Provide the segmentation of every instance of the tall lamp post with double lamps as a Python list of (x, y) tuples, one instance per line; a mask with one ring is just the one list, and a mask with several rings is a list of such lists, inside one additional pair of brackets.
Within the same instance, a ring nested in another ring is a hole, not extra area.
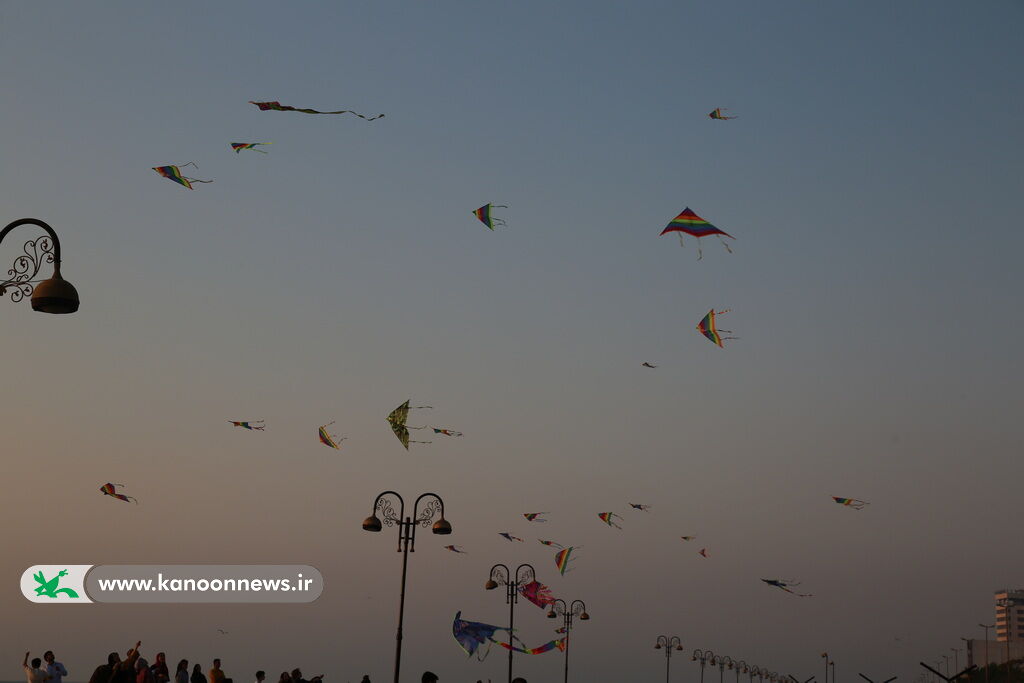
[[(490, 590), (496, 589), (500, 585), (504, 585), (506, 589), (506, 603), (510, 606), (509, 633), (513, 633), (514, 619), (514, 608), (517, 602), (519, 589), (522, 585), (528, 584), (535, 580), (536, 573), (533, 566), (527, 563), (521, 564), (516, 568), (515, 572), (511, 572), (506, 565), (500, 563), (495, 565), (490, 569), (489, 579), (485, 585), (485, 589)], [(508, 658), (508, 683), (512, 683), (513, 669), (513, 650), (509, 647)]]
[[(452, 529), (444, 514), (444, 501), (435, 493), (425, 493), (419, 496), (414, 503), (411, 516), (406, 516), (404, 499), (398, 493), (389, 490), (381, 493), (375, 499), (371, 516), (365, 519), (361, 525), (364, 530), (372, 532), (380, 532), (383, 526), (398, 526), (399, 535), (397, 551), (403, 553), (399, 614), (396, 638), (396, 651), (394, 669), (394, 683), (399, 683), (400, 667), (403, 633), (403, 625), (408, 553), (415, 551), (415, 537), (417, 525), (425, 528), (430, 525), (436, 514), (439, 520), (432, 524), (432, 533), (440, 535), (451, 535)], [(389, 496), (396, 498), (400, 504), (397, 516)], [(420, 511), (419, 505), (424, 498), (429, 499)], [(378, 510), (383, 516), (383, 520), (377, 516)]]
[(590, 619), (589, 615), (586, 611), (586, 607), (584, 602), (580, 600), (574, 600), (568, 604), (563, 599), (556, 599), (552, 604), (546, 617), (554, 619), (562, 615), (565, 634), (564, 663), (564, 683), (568, 683), (568, 661), (570, 638), (570, 633), (573, 627), (573, 623), (575, 618), (585, 621)]
[(666, 658), (666, 683), (669, 683), (670, 669), (670, 663), (673, 650), (680, 651), (684, 649), (681, 644), (681, 640), (676, 636), (668, 637), (661, 635), (657, 637), (654, 649), (664, 649)]
[(700, 662), (700, 683), (703, 683), (705, 665), (709, 662), (714, 666), (715, 660), (715, 654), (710, 650), (694, 649), (691, 654), (691, 661)]
[[(76, 287), (61, 277), (61, 245), (58, 237), (52, 228), (43, 221), (31, 217), (11, 222), (0, 231), (0, 244), (12, 230), (23, 225), (35, 225), (48, 234), (26, 242), (23, 246), (23, 254), (15, 258), (12, 268), (7, 271), (7, 279), (0, 281), (0, 297), (10, 290), (10, 299), (16, 303), (29, 296), (33, 310), (53, 314), (68, 314), (79, 310), (79, 299)], [(35, 279), (43, 263), (53, 264), (53, 277), (42, 281)]]

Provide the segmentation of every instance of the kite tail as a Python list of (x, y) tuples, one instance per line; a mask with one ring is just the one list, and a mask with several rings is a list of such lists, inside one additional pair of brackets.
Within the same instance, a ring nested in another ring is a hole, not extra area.
[(214, 182), (215, 181), (209, 180), (204, 180), (186, 177), (185, 179), (192, 183), (202, 183), (206, 184)]
[(729, 246), (720, 235), (717, 235), (718, 238), (721, 244), (724, 246), (728, 253), (732, 254), (733, 252), (731, 248)]
[(422, 406), (409, 406), (409, 409), (433, 409), (433, 406), (424, 405)]
[(683, 240), (682, 232), (677, 232), (677, 234), (680, 244), (680, 246), (685, 248), (684, 238)]
[(433, 442), (431, 441), (424, 441), (410, 440), (409, 443), (427, 444), (431, 444)]

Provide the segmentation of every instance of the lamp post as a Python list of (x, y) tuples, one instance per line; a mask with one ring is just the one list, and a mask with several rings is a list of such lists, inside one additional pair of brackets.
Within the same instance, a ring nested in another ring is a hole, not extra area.
[(829, 655), (826, 651), (821, 654), (821, 657), (825, 659), (825, 683), (828, 683), (829, 665)]
[(722, 656), (718, 658), (718, 664), (720, 671), (720, 679), (719, 683), (723, 683), (724, 673), (726, 666), (731, 670), (733, 669), (735, 662), (730, 656)]
[(700, 683), (703, 683), (705, 663), (709, 661), (714, 665), (715, 659), (715, 655), (712, 651), (708, 650), (694, 649), (692, 652), (691, 661), (699, 661), (701, 669), (700, 674)]
[(748, 666), (747, 672), (749, 675), (749, 683), (753, 683), (754, 676), (760, 675), (763, 681), (763, 673), (760, 667), (756, 665)]
[(683, 650), (680, 639), (676, 636), (668, 637), (661, 635), (656, 640), (655, 650), (664, 648), (666, 659), (666, 683), (669, 683), (670, 669), (670, 663), (673, 650), (679, 651)]
[(959, 671), (958, 656), (960, 649), (951, 647), (950, 649), (954, 652), (954, 671)]
[[(510, 606), (509, 633), (513, 633), (514, 619), (514, 608), (517, 602), (519, 586), (535, 581), (536, 572), (533, 566), (527, 563), (521, 564), (516, 568), (515, 572), (511, 572), (506, 565), (500, 563), (494, 565), (490, 571), (488, 580), (485, 585), (485, 589), (492, 590), (503, 584), (506, 588), (506, 603)], [(509, 647), (508, 658), (508, 683), (512, 683), (513, 667), (513, 650)]]
[[(79, 297), (75, 287), (61, 277), (61, 248), (58, 236), (49, 225), (38, 219), (27, 218), (14, 221), (0, 231), (0, 242), (13, 230), (22, 225), (34, 225), (44, 230), (48, 235), (25, 242), (22, 254), (16, 258), (13, 265), (7, 272), (7, 279), (0, 282), (0, 297), (11, 289), (11, 301), (17, 302), (30, 295), (32, 310), (55, 314), (73, 313), (79, 309)], [(41, 281), (35, 279), (43, 262), (53, 264), (53, 276), (49, 279)]]
[[(394, 672), (394, 683), (399, 683), (400, 666), (403, 632), (404, 607), (408, 556), (409, 551), (415, 552), (415, 535), (417, 526), (428, 527), (435, 515), (439, 513), (439, 520), (432, 525), (432, 533), (440, 535), (450, 535), (453, 529), (444, 516), (444, 501), (434, 493), (422, 493), (414, 502), (412, 516), (405, 516), (405, 503), (400, 494), (389, 490), (381, 493), (375, 499), (371, 516), (365, 519), (361, 525), (364, 530), (372, 532), (380, 532), (383, 524), (389, 527), (398, 524), (399, 535), (397, 551), (403, 553), (399, 616), (396, 638), (396, 650)], [(396, 517), (392, 502), (384, 496), (394, 496), (399, 501), (399, 512)], [(432, 498), (424, 504), (422, 511), (418, 507), (423, 498)], [(376, 515), (379, 510), (383, 516), (383, 521)]]
[(995, 624), (991, 625), (987, 625), (979, 623), (978, 625), (984, 629), (985, 639), (984, 653), (985, 659), (984, 668), (985, 666), (985, 683), (988, 683), (989, 679), (989, 669), (988, 646), (988, 638), (989, 640), (988, 632), (990, 628), (994, 628)]
[(586, 611), (586, 607), (584, 602), (580, 600), (574, 600), (568, 604), (563, 599), (556, 599), (551, 605), (547, 617), (553, 619), (559, 616), (563, 616), (563, 621), (565, 632), (564, 667), (564, 682), (568, 683), (568, 662), (570, 638), (570, 633), (573, 627), (574, 619), (578, 617), (581, 620), (590, 620), (589, 614)]

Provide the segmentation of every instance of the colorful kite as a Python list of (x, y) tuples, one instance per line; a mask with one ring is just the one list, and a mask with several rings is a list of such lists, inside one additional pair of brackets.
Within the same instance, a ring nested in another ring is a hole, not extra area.
[(335, 423), (333, 420), (332, 422), (319, 426), (318, 431), (319, 439), (322, 444), (335, 449), (340, 449), (340, 442), (345, 440), (348, 437), (338, 437), (327, 432), (326, 428)]
[(267, 151), (255, 149), (257, 145), (268, 145), (273, 143), (268, 142), (264, 143), (263, 142), (247, 143), (230, 142), (232, 148), (236, 153), (236, 154), (243, 150), (250, 150), (266, 154), (267, 154)]
[(856, 499), (838, 497), (832, 496), (835, 503), (858, 510), (862, 509), (870, 503)]
[(564, 639), (553, 640), (537, 648), (523, 648), (515, 646), (511, 642), (507, 643), (495, 640), (494, 636), (497, 631), (508, 631), (510, 641), (518, 641), (509, 628), (477, 622), (466, 621), (461, 619), (461, 610), (455, 616), (452, 629), (454, 638), (470, 657), (476, 654), (481, 645), (487, 646), (482, 655), (478, 655), (478, 660), (483, 661), (489, 652), (491, 645), (495, 643), (507, 649), (524, 654), (541, 654), (557, 648), (562, 652), (566, 648)]
[(466, 554), (466, 551), (462, 550), (462, 546), (451, 545), (447, 545), (443, 548), (455, 553), (461, 553)]
[(680, 538), (685, 541), (690, 541), (696, 538), (696, 536), (681, 536)]
[(453, 430), (433, 427), (431, 428), (435, 434), (441, 434), (452, 437), (462, 437), (464, 433)]
[(645, 504), (639, 504), (629, 503), (630, 506), (635, 509), (647, 512), (649, 512), (651, 508), (651, 505)]
[(613, 512), (602, 512), (597, 514), (600, 519), (608, 525), (616, 528), (621, 530), (623, 528), (614, 522), (614, 518), (622, 519), (622, 517)]
[(523, 515), (528, 521), (533, 522), (547, 522), (548, 520), (540, 518), (540, 516), (546, 514), (550, 514), (547, 512), (536, 512), (532, 513), (523, 513)]
[(566, 647), (565, 638), (553, 640), (537, 648), (519, 648), (503, 642), (497, 642), (501, 647), (524, 654), (532, 654), (530, 655), (542, 654), (556, 648), (560, 651), (564, 651)]
[(534, 580), (529, 583), (519, 586), (519, 591), (521, 595), (532, 603), (541, 608), (554, 603), (555, 599), (549, 587)]
[(642, 363), (642, 365), (643, 367), (652, 368), (652, 369), (658, 367), (655, 365), (651, 364), (647, 362)]
[(684, 247), (683, 232), (697, 238), (699, 261), (702, 257), (700, 238), (714, 234), (730, 254), (732, 249), (722, 239), (723, 235), (732, 239), (736, 239), (719, 229), (702, 218), (687, 207), (667, 225), (659, 236), (672, 232), (678, 233), (680, 245)]
[(569, 567), (572, 552), (578, 548), (576, 547), (569, 547), (558, 551), (555, 556), (555, 564), (562, 576), (571, 569)]
[(525, 542), (521, 538), (514, 536), (507, 532), (499, 532), (499, 535), (503, 537), (507, 540), (511, 542), (516, 541), (521, 542)]
[(812, 595), (799, 593), (793, 591), (788, 587), (801, 585), (799, 583), (787, 580), (773, 579), (760, 579), (764, 582), (771, 586), (779, 588), (787, 592), (800, 597), (812, 597)]
[(180, 168), (190, 165), (198, 169), (198, 166), (193, 162), (189, 162), (180, 166), (171, 165), (156, 167), (152, 169), (162, 176), (180, 184), (191, 190), (194, 189), (191, 183), (211, 183), (214, 181), (208, 180), (202, 180), (186, 177), (182, 175)]
[(124, 486), (123, 484), (117, 484), (107, 483), (101, 487), (100, 490), (103, 494), (126, 502), (133, 501), (137, 504), (137, 500), (133, 497), (117, 493), (115, 487)]
[(554, 541), (538, 539), (540, 543), (546, 546), (555, 547), (560, 549), (564, 547), (560, 544)]
[(730, 335), (732, 332), (728, 330), (718, 330), (715, 317), (729, 312), (729, 309), (718, 311), (717, 312), (713, 309), (697, 324), (696, 329), (707, 338), (721, 348), (724, 348), (722, 341), (728, 339), (737, 339), (737, 337), (726, 336), (725, 338), (718, 333), (723, 332)]
[(699, 554), (703, 557), (707, 558), (710, 556), (708, 556), (706, 548), (702, 548), (698, 553)]
[(264, 424), (265, 420), (253, 421), (232, 421), (228, 421), (235, 426), (250, 430), (264, 431), (265, 427)]
[(718, 120), (729, 120), (737, 118), (736, 116), (727, 116), (722, 113), (729, 110), (721, 108), (716, 108), (708, 114), (711, 119)]
[(409, 429), (423, 429), (427, 428), (426, 426), (414, 427), (407, 426), (407, 422), (410, 409), (430, 409), (432, 406), (418, 406), (410, 407), (408, 400), (395, 409), (387, 416), (387, 420), (396, 436), (407, 451), (409, 448), (409, 443), (432, 443), (428, 441), (410, 441)]
[(500, 205), (486, 204), (472, 212), (486, 227), (493, 231), (496, 227), (505, 227), (507, 224), (505, 220), (491, 215), (491, 208), (509, 208), (505, 205)]
[(250, 101), (249, 103), (253, 104), (258, 107), (260, 111), (266, 111), (270, 110), (277, 111), (292, 111), (310, 114), (352, 114), (364, 120), (371, 121), (384, 117), (384, 114), (380, 114), (369, 117), (351, 110), (325, 111), (320, 111), (312, 109), (299, 108), (283, 105), (276, 101), (260, 102)]

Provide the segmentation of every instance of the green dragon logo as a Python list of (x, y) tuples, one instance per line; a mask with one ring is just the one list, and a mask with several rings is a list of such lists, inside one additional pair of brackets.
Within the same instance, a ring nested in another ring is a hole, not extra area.
[(44, 596), (56, 599), (58, 593), (64, 593), (70, 598), (79, 598), (78, 593), (70, 588), (57, 588), (60, 578), (67, 575), (68, 571), (66, 569), (60, 571), (53, 579), (46, 580), (41, 570), (33, 575), (36, 582), (40, 584), (35, 590), (37, 596)]

